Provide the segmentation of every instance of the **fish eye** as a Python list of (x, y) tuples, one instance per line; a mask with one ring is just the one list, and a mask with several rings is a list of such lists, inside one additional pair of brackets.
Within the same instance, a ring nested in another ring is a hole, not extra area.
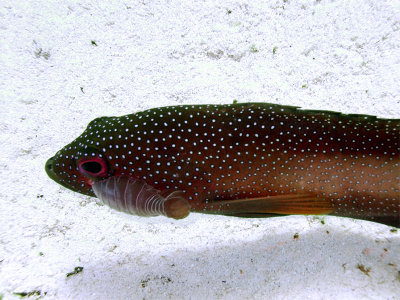
[(96, 157), (92, 158), (88, 158), (82, 159), (78, 161), (78, 166), (81, 173), (86, 176), (95, 177), (101, 177), (106, 175), (107, 171), (107, 165), (104, 159), (99, 157)]
[(81, 163), (81, 168), (85, 170), (87, 172), (95, 174), (100, 173), (102, 169), (102, 165), (100, 163), (96, 162), (88, 161), (90, 162), (86, 162), (82, 164)]

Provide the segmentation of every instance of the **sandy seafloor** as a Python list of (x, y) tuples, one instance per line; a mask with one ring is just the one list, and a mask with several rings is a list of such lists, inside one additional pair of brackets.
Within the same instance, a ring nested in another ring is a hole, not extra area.
[[(189, 1), (5, 1), (0, 3), (0, 173), (0, 299), (20, 299), (15, 293), (29, 293), (26, 298), (39, 299), (400, 299), (400, 233), (387, 226), (364, 221), (332, 217), (293, 216), (267, 219), (250, 219), (192, 214), (184, 220), (176, 221), (162, 217), (144, 218), (126, 215), (97, 204), (95, 199), (72, 192), (51, 181), (44, 172), (44, 161), (82, 132), (90, 120), (100, 116), (121, 115), (164, 105), (261, 101), (351, 113), (370, 114), (385, 118), (400, 118), (400, 1)], [(79, 265), (84, 271), (66, 278)]]

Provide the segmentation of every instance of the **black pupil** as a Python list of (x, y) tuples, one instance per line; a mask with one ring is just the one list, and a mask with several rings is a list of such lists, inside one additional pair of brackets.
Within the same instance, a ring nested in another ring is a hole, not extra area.
[(102, 165), (100, 163), (96, 162), (84, 162), (81, 167), (86, 171), (95, 174), (101, 172), (102, 168)]

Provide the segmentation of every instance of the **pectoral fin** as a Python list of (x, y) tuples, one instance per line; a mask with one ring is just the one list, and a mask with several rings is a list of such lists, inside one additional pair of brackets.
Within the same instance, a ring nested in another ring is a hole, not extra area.
[(303, 214), (310, 214), (314, 215), (327, 214), (331, 213), (333, 209), (329, 201), (324, 198), (320, 198), (313, 194), (297, 194), (293, 195), (280, 195), (264, 197), (217, 201), (209, 202), (205, 208), (206, 212), (244, 217), (258, 217), (276, 215)]

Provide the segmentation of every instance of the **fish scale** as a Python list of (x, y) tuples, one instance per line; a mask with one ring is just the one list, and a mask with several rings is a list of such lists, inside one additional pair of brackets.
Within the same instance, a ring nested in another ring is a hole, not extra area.
[[(346, 115), (334, 112), (304, 110), (294, 107), (263, 103), (240, 103), (228, 105), (187, 105), (156, 108), (120, 117), (103, 117), (92, 120), (81, 136), (58, 152), (46, 163), (46, 170), (50, 177), (64, 186), (80, 193), (101, 198), (105, 192), (99, 184), (94, 193), (93, 185), (109, 178), (123, 177), (135, 181), (135, 185), (140, 186), (139, 182), (165, 194), (179, 190), (192, 211), (240, 216), (266, 216), (286, 214), (330, 214), (372, 220), (400, 227), (400, 198), (399, 194), (400, 168), (400, 119), (380, 119), (372, 116), (358, 115)], [(116, 180), (108, 188), (120, 189)], [(136, 198), (141, 196), (133, 192)]]

